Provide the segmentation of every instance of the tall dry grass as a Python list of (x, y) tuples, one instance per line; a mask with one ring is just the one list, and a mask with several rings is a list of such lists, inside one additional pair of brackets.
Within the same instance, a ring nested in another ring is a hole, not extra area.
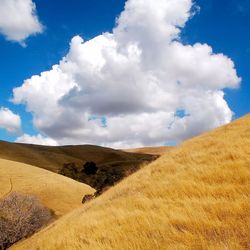
[(158, 160), (123, 181), (100, 197), (67, 215), (44, 230), (27, 240), (16, 245), (14, 249), (106, 249), (190, 249), (250, 249), (250, 115), (229, 125), (188, 141), (182, 145), (166, 154)]

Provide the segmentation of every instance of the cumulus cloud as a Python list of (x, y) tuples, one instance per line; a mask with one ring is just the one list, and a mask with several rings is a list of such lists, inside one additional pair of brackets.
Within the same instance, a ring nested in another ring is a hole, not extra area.
[(10, 133), (16, 133), (21, 131), (21, 120), (19, 116), (19, 115), (13, 113), (10, 109), (2, 107), (0, 109), (0, 128), (7, 130)]
[(43, 32), (43, 26), (39, 21), (36, 12), (36, 7), (32, 0), (1, 0), (0, 7), (0, 32), (5, 36), (7, 40), (13, 41), (17, 41), (23, 45), (25, 45), (25, 39), (32, 35)]
[(238, 77), (232, 60), (222, 54), (215, 54), (210, 46), (206, 44), (185, 45), (181, 43), (181, 30), (192, 15), (193, 4), (191, 0), (127, 0), (125, 9), (117, 20), (117, 24), (112, 33), (104, 33), (86, 42), (79, 36), (72, 37), (68, 54), (56, 65), (50, 70), (25, 80), (22, 85), (13, 91), (13, 101), (17, 104), (25, 104), (28, 111), (32, 113), (34, 126), (61, 144), (67, 144), (90, 143), (108, 146), (121, 147), (149, 145), (160, 145), (172, 142), (178, 142), (189, 137), (224, 124), (230, 122), (233, 114), (225, 101), (223, 89), (228, 88), (237, 88), (242, 80)]
[(23, 134), (23, 135), (17, 138), (15, 142), (22, 143), (32, 144), (43, 145), (57, 146), (58, 145), (56, 141), (50, 138), (46, 137), (43, 136), (39, 134), (37, 135), (32, 136), (27, 134)]

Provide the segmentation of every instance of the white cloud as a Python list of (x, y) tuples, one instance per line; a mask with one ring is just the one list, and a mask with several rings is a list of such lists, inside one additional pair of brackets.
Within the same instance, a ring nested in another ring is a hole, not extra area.
[(10, 133), (16, 133), (21, 131), (21, 120), (19, 116), (20, 115), (15, 114), (10, 110), (7, 108), (1, 107), (0, 110), (0, 128), (5, 129)]
[[(206, 44), (182, 45), (180, 37), (181, 30), (191, 15), (192, 0), (128, 0), (125, 7), (112, 33), (105, 33), (85, 43), (81, 37), (76, 36), (72, 39), (69, 52), (62, 60), (49, 71), (45, 72), (26, 80), (19, 88), (14, 89), (14, 96), (13, 101), (17, 104), (24, 103), (28, 111), (32, 112), (34, 125), (45, 134), (62, 144), (89, 143), (119, 147), (150, 145), (158, 145), (174, 141), (180, 141), (196, 134), (216, 127), (231, 121), (233, 114), (224, 99), (224, 88), (237, 88), (240, 82), (232, 61), (223, 54), (214, 54), (212, 48)], [(178, 111), (184, 114), (178, 116)]]
[(7, 40), (13, 41), (17, 41), (23, 45), (25, 45), (25, 39), (32, 35), (43, 32), (43, 26), (39, 21), (36, 12), (36, 7), (32, 0), (1, 0), (0, 7), (0, 32), (5, 36)]
[(43, 145), (57, 146), (59, 144), (54, 140), (50, 138), (46, 137), (45, 137), (39, 134), (34, 136), (29, 135), (27, 134), (23, 134), (23, 135), (17, 138), (15, 142), (22, 143), (32, 144)]

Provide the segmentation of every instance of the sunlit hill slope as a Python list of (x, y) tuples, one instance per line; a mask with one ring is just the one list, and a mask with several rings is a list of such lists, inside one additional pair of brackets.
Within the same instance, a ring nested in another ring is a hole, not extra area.
[(56, 216), (61, 216), (75, 208), (79, 207), (81, 204), (82, 197), (87, 194), (91, 194), (96, 190), (86, 185), (65, 177), (33, 166), (7, 160), (0, 159), (0, 197), (8, 193), (12, 188), (12, 191), (35, 195), (41, 200), (44, 205), (54, 211)]
[(228, 125), (190, 140), (170, 151), (156, 161), (124, 180), (101, 196), (77, 209), (62, 218), (29, 239), (19, 243), (12, 248), (17, 249), (250, 249), (250, 163), (250, 115)]

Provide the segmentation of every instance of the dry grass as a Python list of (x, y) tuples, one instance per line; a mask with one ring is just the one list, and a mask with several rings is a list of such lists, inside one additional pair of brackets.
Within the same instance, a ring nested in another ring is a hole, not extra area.
[(129, 177), (96, 199), (67, 215), (29, 239), (16, 245), (13, 249), (41, 249), (45, 250), (66, 249), (158, 249), (250, 249), (250, 139), (250, 115), (227, 126), (188, 141), (138, 172)]
[(86, 194), (93, 193), (94, 189), (86, 185), (82, 184), (70, 179), (36, 167), (24, 164), (1, 159), (0, 160), (0, 198), (9, 191), (10, 187), (10, 177), (13, 184), (13, 191), (34, 195), (38, 197), (46, 207), (53, 210), (57, 216), (61, 216), (75, 208), (81, 205), (82, 197)]

